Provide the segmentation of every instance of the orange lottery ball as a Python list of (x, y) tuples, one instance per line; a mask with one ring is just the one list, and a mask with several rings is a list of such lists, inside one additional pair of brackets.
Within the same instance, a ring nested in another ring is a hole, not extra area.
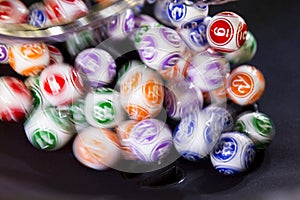
[(262, 96), (265, 89), (265, 80), (263, 75), (261, 71), (260, 71), (256, 68), (252, 66), (246, 65), (242, 65), (233, 70), (228, 77), (226, 81), (226, 91), (228, 98), (237, 104), (243, 106), (252, 104), (259, 100), (261, 96)]

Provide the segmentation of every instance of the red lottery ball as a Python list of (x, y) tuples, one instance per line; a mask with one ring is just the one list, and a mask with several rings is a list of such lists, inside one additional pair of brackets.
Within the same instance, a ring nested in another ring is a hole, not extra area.
[(243, 18), (236, 14), (232, 12), (221, 12), (213, 17), (210, 22), (207, 29), (207, 39), (211, 47), (213, 47), (216, 51), (223, 52), (232, 52), (238, 50), (244, 43), (245, 42), (248, 30), (247, 26)]
[(30, 92), (22, 81), (16, 78), (12, 77), (4, 76), (6, 77), (0, 77), (0, 119), (3, 121), (20, 121), (24, 119), (27, 114), (31, 111), (33, 102), (33, 98)]
[(29, 11), (27, 8), (21, 1), (17, 0), (0, 0), (0, 23), (22, 23), (26, 22), (26, 21)]

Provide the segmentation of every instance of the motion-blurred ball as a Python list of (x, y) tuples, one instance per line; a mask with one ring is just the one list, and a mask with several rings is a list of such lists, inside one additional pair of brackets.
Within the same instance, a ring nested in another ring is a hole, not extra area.
[(86, 128), (91, 125), (87, 122), (85, 114), (85, 99), (78, 99), (78, 100), (74, 102), (70, 105), (69, 106), (69, 111), (72, 117), (71, 119), (75, 127), (77, 133)]
[(269, 146), (273, 139), (275, 135), (275, 128), (273, 123), (271, 119), (266, 115), (262, 113), (258, 112), (250, 112), (252, 113), (247, 113), (242, 115), (237, 118), (235, 125), (235, 130), (246, 134), (251, 138), (255, 145), (257, 149), (265, 149)]
[(143, 64), (139, 62), (135, 61), (131, 61), (125, 65), (121, 71), (117, 85), (120, 92), (120, 97), (122, 106), (125, 110), (130, 118), (137, 120), (141, 120), (152, 117), (156, 117), (161, 111), (164, 98), (164, 89), (162, 80), (156, 72), (148, 68)]
[(58, 150), (68, 143), (74, 135), (74, 127), (71, 121), (71, 117), (68, 111), (60, 110), (54, 107), (49, 107), (44, 109), (40, 108), (31, 113), (24, 124), (24, 128), (28, 139), (33, 146), (41, 150), (48, 151)]
[(166, 123), (156, 119), (146, 119), (137, 123), (132, 129), (129, 136), (129, 144), (131, 152), (135, 155), (138, 160), (146, 162), (151, 162), (158, 161), (162, 159), (167, 156), (170, 151), (172, 147), (172, 134), (170, 129)]
[(30, 76), (23, 82), (30, 91), (33, 97), (33, 106), (35, 109), (40, 107), (43, 108), (44, 108), (50, 105), (50, 104), (44, 96), (42, 95), (39, 80), (40, 82), (40, 77), (38, 76)]
[(180, 154), (186, 159), (192, 161), (197, 161), (202, 159), (208, 156), (217, 142), (221, 134), (223, 126), (220, 116), (207, 114), (197, 111), (199, 112), (193, 112), (189, 114), (182, 118), (179, 124), (176, 128), (174, 132), (174, 137), (173, 139), (175, 147), (179, 154)]
[(164, 70), (175, 65), (183, 54), (186, 48), (182, 40), (176, 31), (170, 28), (164, 27), (158, 27), (156, 28), (152, 28), (146, 32), (143, 36), (140, 41), (135, 42), (136, 47), (142, 60), (147, 66), (156, 70)]
[(95, 87), (95, 88), (107, 85), (111, 83), (115, 77), (116, 73), (116, 65), (114, 60), (111, 55), (107, 52), (101, 49), (94, 48), (90, 48), (83, 51), (78, 54), (75, 60), (75, 66), (78, 70), (82, 76), (88, 82), (91, 87)]
[(73, 143), (73, 153), (76, 159), (84, 165), (93, 169), (98, 170), (104, 170), (108, 168), (113, 166), (119, 159), (121, 155), (121, 152), (118, 146), (117, 138), (115, 133), (107, 129), (101, 129), (93, 127), (88, 127), (80, 132), (76, 137)]
[(43, 95), (47, 100), (51, 104), (55, 106), (68, 105), (75, 101), (82, 96), (84, 92), (84, 88), (83, 81), (81, 77), (76, 69), (67, 64), (59, 63), (61, 64), (57, 64), (51, 65), (44, 70), (42, 72), (40, 76), (40, 80), (39, 80), (41, 91)]
[(29, 12), (26, 6), (19, 0), (13, 0), (15, 1), (9, 0), (0, 0), (0, 22), (1, 24), (5, 23), (14, 24), (18, 24), (25, 23)]
[(8, 62), (8, 46), (5, 44), (1, 44), (0, 42), (0, 64), (7, 64)]
[(120, 100), (121, 96), (117, 91), (107, 88), (97, 88), (88, 93), (85, 99), (85, 114), (87, 122), (91, 125), (95, 127), (106, 128), (112, 128), (116, 126), (121, 121), (125, 120), (126, 115), (121, 105)]
[(0, 119), (3, 121), (20, 121), (24, 119), (26, 115), (30, 112), (32, 108), (33, 98), (30, 92), (22, 81), (18, 79), (13, 77), (3, 76), (4, 77), (0, 77)]
[(9, 56), (8, 58), (10, 66), (18, 73), (24, 76), (30, 76), (39, 74), (49, 63), (50, 59), (50, 56), (48, 48), (46, 44), (42, 43), (29, 43), (25, 44), (14, 44), (9, 47)]
[(203, 91), (209, 91), (214, 90), (223, 86), (227, 74), (229, 70), (229, 65), (226, 59), (221, 56), (217, 54), (212, 53), (208, 51), (204, 51), (199, 53), (194, 56), (192, 60), (190, 65), (187, 70), (187, 80), (194, 84), (195, 87), (198, 88)]
[(190, 28), (193, 26), (195, 26), (203, 21), (203, 20), (208, 14), (208, 9), (209, 11), (208, 5), (204, 4), (192, 5), (188, 5), (184, 2), (172, 3), (174, 2), (169, 2), (167, 8), (167, 13), (170, 20), (172, 24), (176, 27), (181, 29), (184, 28)]

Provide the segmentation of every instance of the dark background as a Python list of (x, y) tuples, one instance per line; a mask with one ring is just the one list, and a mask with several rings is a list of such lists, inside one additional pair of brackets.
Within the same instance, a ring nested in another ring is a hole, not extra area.
[[(210, 16), (225, 10), (236, 12), (241, 15), (246, 21), (250, 30), (256, 38), (258, 43), (258, 50), (256, 56), (250, 63), (262, 71), (266, 79), (267, 85), (265, 93), (259, 101), (259, 110), (269, 115), (276, 125), (276, 136), (270, 147), (258, 158), (255, 166), (252, 170), (245, 174), (233, 177), (225, 177), (218, 174), (207, 161), (195, 163), (180, 160), (176, 163), (183, 168), (187, 174), (185, 181), (178, 185), (172, 185), (156, 188), (138, 186), (139, 178), (125, 179), (120, 172), (114, 170), (102, 171), (95, 171), (81, 165), (72, 155), (71, 144), (58, 151), (52, 152), (43, 152), (35, 149), (27, 140), (21, 123), (0, 123), (0, 199), (89, 199), (93, 200), (104, 199), (204, 199), (248, 199), (300, 199), (300, 147), (299, 143), (300, 139), (299, 92), (300, 80), (299, 60), (300, 54), (299, 46), (300, 32), (300, 2), (296, 0), (282, 1), (262, 0), (241, 0), (227, 4), (210, 7)], [(17, 75), (7, 66), (1, 65), (0, 75)], [(25, 1), (29, 5), (32, 1)]]

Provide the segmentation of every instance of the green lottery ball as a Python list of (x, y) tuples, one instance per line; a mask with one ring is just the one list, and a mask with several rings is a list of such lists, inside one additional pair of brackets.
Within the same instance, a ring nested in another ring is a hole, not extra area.
[(257, 50), (257, 42), (254, 36), (251, 32), (248, 31), (246, 38), (246, 40), (242, 47), (240, 48), (236, 51), (230, 53), (226, 53), (225, 56), (226, 59), (233, 65), (239, 65), (247, 63), (252, 60), (252, 59), (255, 55)]
[(235, 126), (235, 130), (247, 134), (253, 141), (257, 149), (266, 149), (272, 141), (274, 137), (275, 133), (275, 130), (274, 125), (271, 119), (266, 115), (262, 113), (256, 112), (250, 112), (252, 113), (247, 113), (240, 116), (236, 121)]

